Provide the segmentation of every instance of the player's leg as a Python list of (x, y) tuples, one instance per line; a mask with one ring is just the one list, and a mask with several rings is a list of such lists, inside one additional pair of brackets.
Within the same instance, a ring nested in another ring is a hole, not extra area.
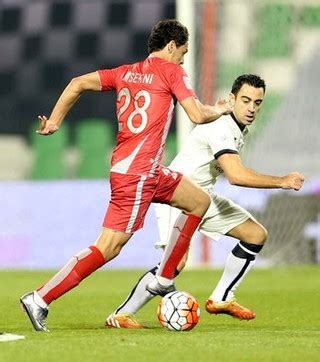
[[(135, 329), (148, 328), (137, 321), (134, 315), (145, 305), (152, 299), (156, 296), (150, 293), (146, 288), (154, 279), (159, 265), (157, 265), (142, 275), (138, 281), (125, 300), (114, 312), (109, 315), (106, 319), (105, 325), (108, 327), (118, 328)], [(187, 253), (178, 265), (176, 272), (176, 276), (178, 276), (180, 272), (184, 267), (187, 259)]]
[(54, 300), (58, 298), (76, 286), (84, 279), (107, 262), (116, 257), (135, 231), (142, 227), (144, 218), (152, 199), (154, 180), (149, 181), (143, 176), (122, 175), (112, 174), (111, 179), (111, 187), (112, 191), (111, 200), (104, 221), (102, 231), (95, 244), (77, 254), (50, 280), (35, 292), (28, 293), (21, 298), (21, 302), (36, 330), (46, 331), (45, 321), (48, 313), (48, 305)]
[(131, 234), (114, 231), (104, 227), (95, 244), (83, 250), (70, 259), (61, 270), (56, 273), (50, 280), (34, 292), (28, 293), (21, 297), (21, 302), (29, 317), (35, 329), (39, 331), (47, 331), (46, 324), (46, 320), (48, 313), (48, 307), (50, 303), (75, 287), (83, 280), (103, 265), (117, 256), (121, 249), (131, 237)]
[(155, 266), (142, 275), (125, 300), (114, 312), (109, 315), (106, 319), (105, 325), (108, 327), (121, 328), (136, 329), (145, 328), (145, 326), (141, 324), (135, 319), (134, 314), (138, 312), (145, 304), (153, 298), (153, 296), (150, 292), (146, 290), (147, 285), (154, 279), (158, 266)]
[(255, 220), (251, 218), (231, 230), (226, 234), (240, 240), (239, 242), (230, 253), (227, 259), (224, 271), (216, 287), (207, 301), (206, 308), (209, 313), (217, 314), (222, 313), (229, 314), (240, 319), (251, 319), (255, 318), (255, 312), (242, 306), (234, 300), (234, 295), (236, 290), (252, 268), (255, 262), (256, 255), (260, 252), (267, 237), (267, 233), (264, 227)]
[[(158, 295), (164, 295), (174, 290), (173, 280), (178, 265), (189, 248), (192, 236), (198, 227), (204, 215), (210, 204), (210, 196), (198, 186), (185, 176), (183, 176), (178, 185), (175, 185), (174, 191), (168, 201), (170, 205), (183, 211), (179, 216), (176, 221), (170, 235), (168, 244), (163, 255), (156, 277), (148, 286), (148, 290), (153, 294)], [(163, 193), (163, 188), (159, 187), (157, 197), (154, 198), (154, 201), (164, 200)], [(168, 186), (168, 180), (162, 184)]]
[(165, 284), (166, 281), (174, 278), (177, 266), (183, 257), (187, 252), (189, 248), (192, 236), (197, 229), (202, 219), (210, 204), (210, 196), (186, 177), (183, 177), (175, 191), (171, 200), (170, 205), (178, 208), (183, 211), (178, 217), (174, 225), (169, 238), (168, 244), (163, 255), (162, 260), (157, 273), (160, 283)]
[(45, 302), (48, 305), (54, 300), (58, 298), (79, 284), (84, 279), (107, 262), (110, 261), (117, 256), (122, 248), (127, 242), (130, 239), (131, 235), (126, 233), (105, 228), (103, 228), (101, 233), (97, 239), (95, 244), (77, 254), (67, 262), (67, 264), (47, 283), (37, 290), (37, 293)]
[[(134, 316), (144, 305), (154, 297), (146, 288), (149, 283), (154, 279), (158, 266), (158, 264), (142, 275), (136, 284), (122, 304), (116, 308), (116, 310), (108, 316), (105, 323), (107, 327), (126, 328), (135, 329), (145, 327), (137, 321)], [(180, 210), (177, 209), (164, 204), (155, 204), (155, 211), (159, 233), (160, 240), (155, 243), (155, 247), (163, 249), (166, 247), (170, 233), (176, 219), (180, 215)], [(185, 262), (184, 258), (177, 268), (176, 276), (183, 267)]]
[(240, 240), (238, 244), (234, 248), (229, 255), (226, 264), (223, 274), (217, 286), (211, 296), (214, 301), (228, 301), (234, 299), (234, 294), (237, 288), (251, 269), (255, 263), (256, 255), (260, 252), (267, 237), (267, 233), (264, 227), (255, 220), (253, 219), (248, 219), (248, 220), (228, 232), (227, 235), (231, 236)]

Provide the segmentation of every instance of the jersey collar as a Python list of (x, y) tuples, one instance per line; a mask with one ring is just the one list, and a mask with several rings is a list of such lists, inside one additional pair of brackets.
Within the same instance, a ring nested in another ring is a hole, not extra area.
[(238, 121), (233, 112), (231, 113), (230, 114), (232, 118), (235, 122), (241, 131), (242, 132), (246, 129), (246, 125), (244, 125), (239, 122)]

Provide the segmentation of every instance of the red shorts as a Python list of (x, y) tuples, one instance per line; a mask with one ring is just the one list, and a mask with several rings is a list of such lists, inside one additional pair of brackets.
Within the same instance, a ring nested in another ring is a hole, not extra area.
[(154, 177), (121, 174), (112, 172), (110, 177), (111, 189), (111, 199), (104, 219), (103, 226), (111, 229), (128, 233), (132, 233), (143, 227), (144, 219), (151, 202), (162, 203), (169, 204), (172, 198), (174, 192), (180, 182), (183, 175), (181, 173), (172, 171), (165, 167), (161, 166), (159, 174)]

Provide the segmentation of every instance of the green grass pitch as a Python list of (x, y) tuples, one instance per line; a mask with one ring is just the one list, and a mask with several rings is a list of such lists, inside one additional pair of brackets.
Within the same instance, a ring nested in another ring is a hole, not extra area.
[(238, 300), (258, 312), (255, 321), (240, 321), (224, 315), (212, 316), (205, 312), (203, 305), (222, 272), (215, 270), (186, 270), (177, 280), (178, 289), (191, 292), (201, 303), (201, 316), (199, 324), (191, 332), (170, 332), (161, 327), (156, 316), (156, 308), (160, 298), (153, 299), (138, 315), (138, 319), (151, 328), (144, 330), (124, 330), (108, 329), (104, 327), (104, 318), (124, 299), (141, 271), (104, 271), (96, 273), (71, 292), (52, 304), (48, 319), (49, 333), (34, 332), (26, 316), (20, 309), (18, 301), (20, 295), (36, 287), (51, 276), (53, 272), (0, 272), (0, 295), (1, 299), (0, 330), (26, 336), (25, 340), (0, 343), (0, 361), (38, 361), (96, 361), (164, 361), (168, 362), (185, 361), (319, 361), (320, 357), (320, 266), (298, 266), (294, 267), (279, 267), (271, 269), (255, 269), (243, 283), (237, 294)]

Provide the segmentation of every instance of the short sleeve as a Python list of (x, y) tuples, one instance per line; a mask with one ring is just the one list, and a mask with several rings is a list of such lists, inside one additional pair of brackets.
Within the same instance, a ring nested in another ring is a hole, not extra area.
[[(228, 130), (222, 127), (212, 127), (212, 129), (203, 132), (203, 136), (207, 139), (207, 143), (211, 149), (215, 159), (216, 159), (223, 154), (227, 153), (231, 153), (238, 154), (238, 152), (234, 138), (232, 134)], [(212, 126), (215, 126), (213, 122)]]
[(172, 82), (172, 91), (175, 96), (179, 102), (180, 102), (187, 98), (191, 96), (196, 97), (196, 95), (192, 87), (191, 82), (189, 78), (181, 66), (177, 66), (177, 68), (175, 68), (171, 78)]
[(114, 68), (112, 69), (106, 69), (98, 70), (98, 72), (100, 79), (101, 87), (101, 91), (107, 91), (112, 90), (116, 88), (116, 82), (117, 72), (118, 68)]

